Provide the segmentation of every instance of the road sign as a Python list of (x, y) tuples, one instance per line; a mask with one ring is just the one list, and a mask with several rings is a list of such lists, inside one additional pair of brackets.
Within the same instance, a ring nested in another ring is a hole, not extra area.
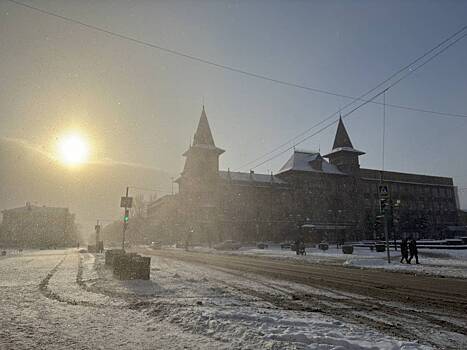
[(388, 185), (379, 185), (379, 193), (381, 198), (388, 197), (389, 195)]
[(132, 208), (132, 203), (133, 197), (121, 197), (121, 202), (120, 207), (123, 208)]

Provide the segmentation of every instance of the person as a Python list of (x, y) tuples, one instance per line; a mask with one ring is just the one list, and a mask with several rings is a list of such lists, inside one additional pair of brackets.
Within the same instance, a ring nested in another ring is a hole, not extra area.
[(297, 254), (302, 255), (306, 255), (306, 249), (305, 244), (303, 240), (300, 240), (299, 244), (298, 245), (298, 250)]
[(409, 243), (409, 246), (410, 256), (408, 260), (409, 265), (414, 256), (416, 260), (416, 264), (419, 264), (418, 255), (418, 251), (416, 242), (415, 238), (412, 238)]
[(300, 239), (296, 239), (294, 243), (294, 247), (296, 252), (296, 255), (299, 255), (300, 253)]
[(403, 263), (405, 258), (405, 260), (408, 264), (409, 263), (408, 258), (408, 242), (406, 238), (403, 238), (401, 242), (400, 248), (401, 250), (401, 258), (400, 262)]

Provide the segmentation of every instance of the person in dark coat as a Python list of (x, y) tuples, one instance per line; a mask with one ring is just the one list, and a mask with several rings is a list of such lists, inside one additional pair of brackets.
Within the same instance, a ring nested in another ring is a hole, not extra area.
[(409, 243), (409, 248), (410, 256), (408, 260), (409, 265), (414, 256), (416, 260), (416, 264), (419, 264), (418, 256), (418, 252), (417, 245), (415, 238), (412, 238)]
[(404, 260), (408, 263), (409, 263), (408, 256), (408, 242), (406, 238), (402, 239), (400, 247), (401, 251), (401, 258), (400, 262), (403, 263), (404, 261)]

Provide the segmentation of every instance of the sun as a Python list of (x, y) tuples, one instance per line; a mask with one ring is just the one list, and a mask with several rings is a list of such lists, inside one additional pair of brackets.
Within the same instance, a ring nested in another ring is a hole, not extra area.
[(78, 134), (74, 133), (72, 134), (68, 134), (59, 139), (58, 143), (58, 147), (59, 159), (65, 164), (71, 166), (77, 166), (84, 163), (88, 160), (89, 156), (89, 145), (85, 137)]

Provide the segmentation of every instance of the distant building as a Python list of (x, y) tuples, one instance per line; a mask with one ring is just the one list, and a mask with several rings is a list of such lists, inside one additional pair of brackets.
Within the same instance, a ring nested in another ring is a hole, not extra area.
[(379, 187), (382, 183), (388, 186), (391, 202), (396, 205), (394, 225), (390, 226), (391, 234), (397, 236), (416, 234), (420, 237), (434, 237), (442, 235), (444, 227), (458, 225), (458, 210), (452, 178), (366, 169), (360, 167), (359, 157), (366, 153), (354, 148), (341, 118), (338, 125), (332, 151), (323, 156), (318, 152), (294, 150), (290, 158), (275, 175), (226, 171), (219, 170), (219, 157), (224, 151), (215, 145), (204, 108), (191, 147), (182, 155), (186, 157), (184, 169), (176, 181), (179, 185), (179, 194), (162, 197), (148, 205), (148, 215), (155, 224), (172, 234), (173, 239), (182, 239), (191, 230), (193, 239), (212, 242), (227, 239), (247, 241), (273, 240), (277, 241), (294, 239), (300, 235), (311, 241), (329, 240), (335, 241), (379, 238), (382, 234), (382, 228), (375, 223), (380, 212)]
[(3, 217), (0, 234), (0, 246), (6, 246), (28, 248), (40, 248), (55, 247), (74, 246), (77, 241), (77, 235), (74, 215), (69, 212), (68, 208), (62, 208), (39, 206), (34, 206), (27, 202), (24, 207), (15, 208), (2, 211)]

